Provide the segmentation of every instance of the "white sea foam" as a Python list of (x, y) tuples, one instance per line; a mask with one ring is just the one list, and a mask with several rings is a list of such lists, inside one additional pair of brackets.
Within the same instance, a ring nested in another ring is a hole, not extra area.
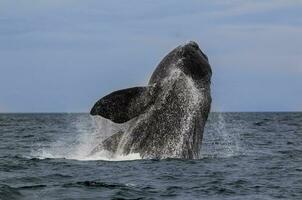
[(111, 155), (110, 152), (104, 151), (97, 152), (96, 154), (83, 156), (75, 155), (61, 155), (56, 153), (51, 150), (43, 149), (40, 153), (31, 155), (39, 159), (49, 159), (47, 158), (54, 159), (61, 159), (59, 158), (66, 159), (76, 160), (85, 161), (103, 160), (106, 161), (121, 161), (134, 160), (138, 160), (142, 159), (138, 153), (130, 154), (126, 155), (110, 156)]

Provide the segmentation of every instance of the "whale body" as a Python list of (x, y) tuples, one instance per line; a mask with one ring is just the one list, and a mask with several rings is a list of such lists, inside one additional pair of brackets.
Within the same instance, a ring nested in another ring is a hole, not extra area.
[(139, 153), (142, 158), (152, 159), (173, 158), (198, 159), (205, 125), (207, 120), (211, 105), (211, 94), (210, 90), (212, 71), (207, 57), (200, 49), (196, 42), (191, 41), (183, 45), (178, 46), (167, 55), (163, 59), (158, 65), (152, 75), (147, 86), (129, 88), (113, 92), (97, 101), (89, 113), (92, 115), (98, 115), (124, 127), (101, 142), (101, 144), (93, 151), (102, 150), (110, 151), (113, 155), (127, 155), (133, 153)]

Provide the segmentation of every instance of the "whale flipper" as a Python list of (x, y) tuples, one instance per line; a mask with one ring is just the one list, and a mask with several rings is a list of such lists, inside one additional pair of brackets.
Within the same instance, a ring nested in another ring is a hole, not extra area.
[(97, 102), (95, 104), (89, 113), (92, 115), (99, 115), (112, 121), (116, 123), (122, 123), (126, 122), (135, 117), (141, 114), (151, 105), (154, 100), (154, 89), (152, 85), (147, 87), (135, 87), (116, 91), (104, 97)]

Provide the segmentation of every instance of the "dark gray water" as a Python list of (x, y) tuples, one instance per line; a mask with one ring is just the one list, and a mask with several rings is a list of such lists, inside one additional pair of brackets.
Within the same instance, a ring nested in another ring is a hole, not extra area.
[(0, 199), (135, 199), (277, 199), (302, 199), (302, 113), (213, 113), (210, 117), (205, 133), (202, 150), (202, 158), (198, 160), (180, 160), (176, 159), (160, 160), (140, 160), (110, 161), (98, 160), (98, 157), (85, 157), (90, 145), (94, 145), (97, 141), (97, 137), (93, 119), (87, 114), (0, 114)]

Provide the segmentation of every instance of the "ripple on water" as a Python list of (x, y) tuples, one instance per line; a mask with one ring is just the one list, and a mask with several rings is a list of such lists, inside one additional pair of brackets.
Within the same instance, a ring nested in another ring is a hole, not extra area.
[(5, 185), (1, 184), (0, 187), (0, 199), (7, 200), (5, 199), (10, 200), (12, 200), (21, 199), (22, 195), (18, 190), (7, 185)]

